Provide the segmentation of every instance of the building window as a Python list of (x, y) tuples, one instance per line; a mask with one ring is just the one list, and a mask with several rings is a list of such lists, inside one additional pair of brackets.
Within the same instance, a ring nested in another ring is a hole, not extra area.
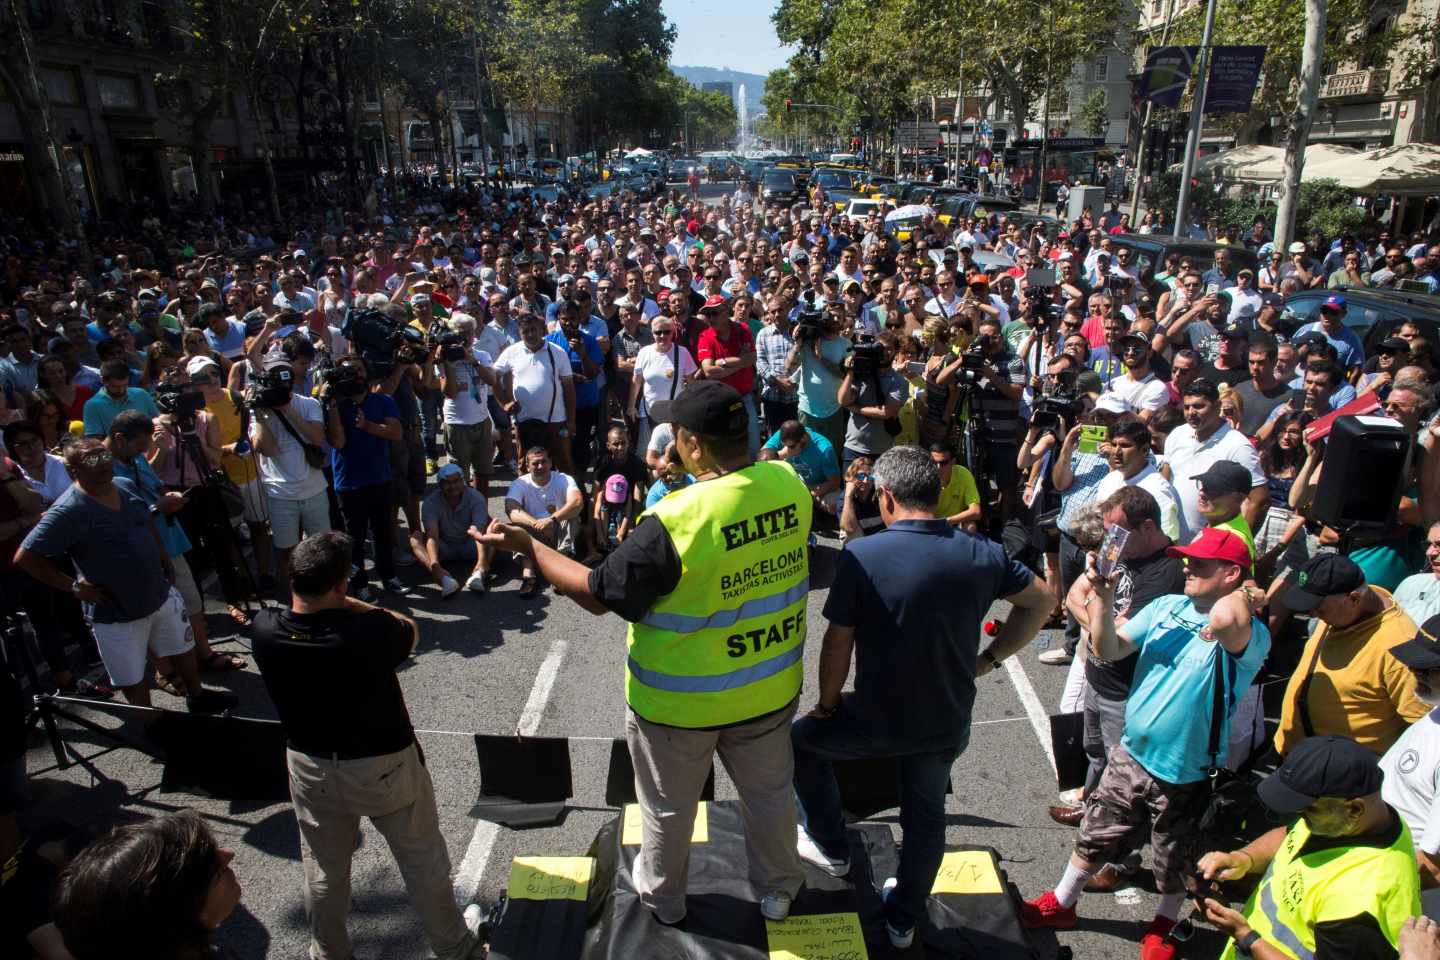
[(101, 106), (107, 109), (126, 110), (137, 110), (140, 106), (139, 85), (134, 77), (105, 74), (96, 74), (96, 82)]
[(1094, 73), (1094, 80), (1097, 82), (1104, 82), (1108, 80), (1108, 54), (1101, 56), (1094, 65), (1093, 69)]
[(42, 82), (50, 102), (59, 105), (80, 105), (80, 99), (78, 79), (74, 70), (66, 68), (42, 67), (40, 71)]

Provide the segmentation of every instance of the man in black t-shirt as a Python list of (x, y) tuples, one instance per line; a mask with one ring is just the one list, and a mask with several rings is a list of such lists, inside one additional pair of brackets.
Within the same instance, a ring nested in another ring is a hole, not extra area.
[[(592, 521), (594, 525), (596, 550), (592, 556), (597, 558), (600, 553), (606, 552), (609, 539), (609, 511), (620, 515), (616, 540), (623, 541), (630, 531), (643, 506), (646, 492), (649, 486), (649, 472), (643, 461), (630, 450), (629, 430), (623, 425), (614, 425), (606, 433), (604, 450), (595, 465), (596, 494), (592, 504)], [(612, 475), (622, 475), (626, 482), (626, 500), (624, 504), (611, 503), (608, 498), (607, 482)]]
[[(1116, 572), (1115, 613), (1117, 625), (1130, 618), (1158, 597), (1184, 592), (1183, 562), (1165, 554), (1172, 541), (1162, 530), (1159, 502), (1144, 488), (1126, 484), (1101, 503), (1100, 507), (1105, 526), (1120, 526), (1130, 532)], [(1087, 793), (1100, 781), (1110, 749), (1119, 743), (1124, 730), (1124, 716), (1138, 658), (1138, 651), (1115, 662), (1100, 659), (1088, 651), (1085, 667), (1087, 686), (1084, 708), (1084, 748), (1090, 762), (1085, 787)], [(1073, 582), (1065, 605), (1088, 632), (1089, 602), (1094, 590), (1088, 576), (1080, 576)], [(1118, 881), (1121, 869), (1110, 863), (1090, 880), (1086, 890), (1111, 890)], [(1084, 808), (1051, 807), (1051, 816), (1060, 823), (1077, 824)]]
[(312, 957), (351, 957), (354, 951), (345, 925), (350, 905), (350, 864), (360, 817), (368, 817), (389, 843), (433, 953), (441, 960), (460, 960), (471, 955), (477, 941), (453, 901), (448, 851), (439, 827), (432, 780), (423, 762), (395, 671), (412, 653), (419, 634), (413, 620), (348, 597), (352, 543), (348, 536), (333, 532), (309, 536), (294, 549), (291, 574), (292, 598), (290, 610), (262, 609), (251, 628), (254, 657), (286, 733), (290, 789), (303, 844)]
[(1264, 332), (1254, 332), (1248, 348), (1247, 359), (1251, 379), (1234, 384), (1234, 388), (1243, 405), (1239, 429), (1248, 437), (1254, 437), (1269, 419), (1274, 409), (1287, 401), (1291, 393), (1290, 387), (1276, 376), (1275, 368), (1279, 345), (1274, 337)]

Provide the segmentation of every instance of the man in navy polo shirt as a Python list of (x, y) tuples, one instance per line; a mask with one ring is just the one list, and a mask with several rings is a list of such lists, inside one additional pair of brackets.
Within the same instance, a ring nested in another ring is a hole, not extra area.
[[(934, 513), (941, 490), (939, 471), (926, 452), (910, 445), (887, 450), (875, 463), (873, 478), (886, 531), (845, 544), (824, 611), (829, 621), (821, 652), (818, 705), (791, 728), (795, 754), (794, 782), (802, 824), (796, 841), (801, 858), (836, 877), (849, 872), (844, 821), (832, 762), (841, 759), (895, 757), (900, 759), (903, 848), (897, 877), (886, 882), (885, 908), (888, 934), (896, 948), (909, 947), (944, 853), (944, 794), (953, 762), (967, 745), (976, 680), (1030, 642), (1045, 622), (1054, 600), (1051, 588), (1022, 565), (1007, 558), (999, 545), (956, 528)], [(1003, 597), (1016, 607), (988, 649), (979, 651), (980, 623), (994, 601)], [(857, 663), (854, 692), (841, 696), (853, 654)], [(970, 589), (954, 590), (957, 581)]]

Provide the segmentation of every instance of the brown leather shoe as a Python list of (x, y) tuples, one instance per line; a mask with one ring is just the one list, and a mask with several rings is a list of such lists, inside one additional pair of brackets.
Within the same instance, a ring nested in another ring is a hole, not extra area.
[(1048, 809), (1049, 816), (1056, 822), (1062, 825), (1074, 827), (1079, 825), (1083, 819), (1084, 811), (1083, 806), (1051, 805)]
[(1135, 871), (1126, 870), (1108, 862), (1102, 869), (1091, 877), (1086, 883), (1084, 889), (1087, 892), (1111, 893), (1124, 883)]

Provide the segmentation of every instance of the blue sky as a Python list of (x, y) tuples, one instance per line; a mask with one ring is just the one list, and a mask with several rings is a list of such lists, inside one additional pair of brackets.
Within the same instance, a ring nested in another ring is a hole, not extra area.
[(675, 26), (677, 33), (671, 62), (681, 65), (707, 66), (763, 74), (784, 65), (790, 53), (777, 42), (770, 17), (775, 7), (775, 0), (662, 0), (663, 11)]

